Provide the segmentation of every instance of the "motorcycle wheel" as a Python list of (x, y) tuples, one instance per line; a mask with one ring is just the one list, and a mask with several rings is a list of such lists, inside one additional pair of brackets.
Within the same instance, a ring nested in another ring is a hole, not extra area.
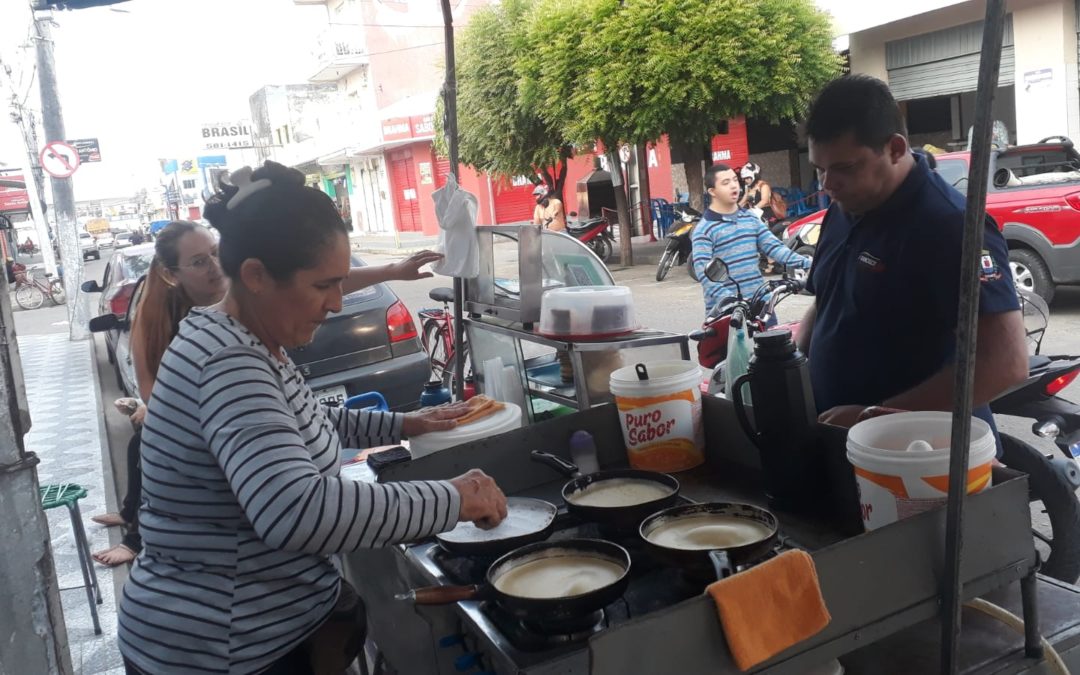
[(589, 246), (601, 261), (606, 264), (609, 260), (612, 254), (613, 249), (611, 244), (605, 237), (597, 236), (588, 243)]
[(796, 254), (806, 257), (813, 257), (815, 252), (815, 247), (808, 245), (799, 246), (795, 251)]
[(1003, 452), (1002, 461), (1011, 468), (1028, 474), (1030, 498), (1033, 504), (1040, 502), (1050, 521), (1052, 537), (1047, 537), (1041, 533), (1033, 530), (1040, 554), (1049, 549), (1040, 569), (1040, 573), (1073, 585), (1080, 576), (1080, 504), (1074, 487), (1050, 465), (1049, 461), (1040, 451), (1018, 439), (1001, 433)]
[(695, 282), (701, 281), (694, 267), (692, 258), (688, 258), (686, 265), (687, 270), (688, 274)]
[(661, 257), (657, 268), (656, 277), (655, 276), (657, 282), (663, 281), (673, 266), (677, 257), (677, 251), (668, 247), (664, 252)]

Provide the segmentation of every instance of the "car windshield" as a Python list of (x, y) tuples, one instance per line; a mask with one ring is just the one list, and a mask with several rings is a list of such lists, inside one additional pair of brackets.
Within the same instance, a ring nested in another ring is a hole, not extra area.
[(138, 255), (124, 256), (123, 262), (125, 273), (125, 277), (131, 279), (137, 279), (148, 271), (152, 262), (153, 256), (153, 251), (149, 251)]

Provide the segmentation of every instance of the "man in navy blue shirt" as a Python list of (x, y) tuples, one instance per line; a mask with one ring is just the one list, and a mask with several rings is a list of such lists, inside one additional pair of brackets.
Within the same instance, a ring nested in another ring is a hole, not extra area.
[[(851, 427), (866, 407), (877, 405), (909, 410), (952, 410), (964, 206), (966, 199), (926, 165), (926, 159), (911, 152), (902, 115), (886, 84), (869, 76), (846, 76), (827, 85), (811, 108), (807, 126), (810, 160), (823, 187), (833, 201), (825, 219), (807, 287), (816, 297), (800, 328), (799, 347), (808, 354), (814, 394), (822, 422)], [(987, 402), (1027, 377), (1028, 365), (1022, 318), (1009, 267), (1006, 242), (989, 216), (984, 227), (974, 393), (975, 413), (993, 425)]]

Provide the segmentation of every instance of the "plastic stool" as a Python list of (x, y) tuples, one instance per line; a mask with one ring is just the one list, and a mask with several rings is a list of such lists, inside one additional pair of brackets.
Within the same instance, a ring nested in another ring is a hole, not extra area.
[[(48, 510), (62, 506), (67, 507), (70, 516), (86, 592), (91, 612), (95, 634), (102, 635), (97, 606), (102, 603), (102, 599), (78, 505), (78, 500), (87, 496), (86, 488), (73, 483), (43, 485), (39, 486), (42, 509)], [(59, 590), (69, 590), (78, 586)]]

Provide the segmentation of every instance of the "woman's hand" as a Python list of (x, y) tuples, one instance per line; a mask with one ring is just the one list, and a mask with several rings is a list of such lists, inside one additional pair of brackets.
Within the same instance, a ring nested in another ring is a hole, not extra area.
[(404, 260), (392, 264), (393, 268), (393, 279), (407, 281), (433, 277), (433, 272), (420, 272), (420, 268), (428, 264), (437, 262), (443, 259), (443, 254), (432, 251), (425, 250), (417, 253)]
[(455, 428), (457, 424), (456, 419), (468, 414), (471, 410), (470, 406), (465, 402), (456, 403), (423, 409), (419, 411), (405, 414), (402, 430), (404, 436), (411, 437), (436, 431), (445, 431)]
[(492, 478), (479, 469), (474, 469), (450, 481), (461, 496), (460, 505), (459, 522), (471, 522), (481, 529), (490, 529), (498, 525), (507, 516), (507, 499)]

